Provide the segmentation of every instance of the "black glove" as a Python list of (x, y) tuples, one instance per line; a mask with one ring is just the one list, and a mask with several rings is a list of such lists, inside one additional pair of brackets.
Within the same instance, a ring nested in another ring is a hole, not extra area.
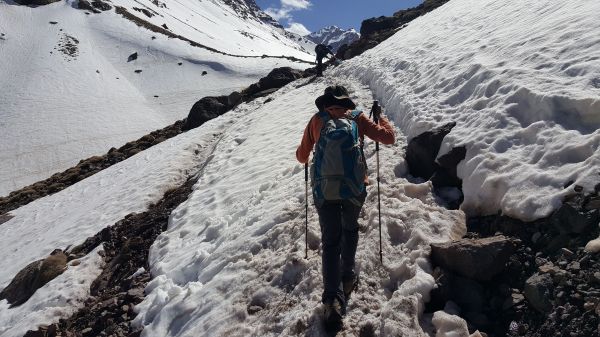
[(378, 105), (373, 107), (373, 114), (374, 120), (379, 120), (382, 114), (382, 110), (381, 106)]

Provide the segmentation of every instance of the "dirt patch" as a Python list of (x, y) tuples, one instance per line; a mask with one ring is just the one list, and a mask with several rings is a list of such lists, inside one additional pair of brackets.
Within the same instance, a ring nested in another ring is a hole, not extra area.
[(6, 222), (14, 217), (14, 216), (8, 213), (6, 214), (1, 214), (0, 217), (0, 225)]
[(148, 252), (156, 237), (167, 228), (169, 215), (181, 203), (187, 199), (197, 179), (191, 177), (184, 184), (165, 193), (162, 199), (149, 207), (147, 211), (139, 214), (133, 213), (97, 234), (71, 250), (69, 254), (80, 257), (86, 255), (102, 243), (104, 244), (104, 258), (107, 266), (91, 285), (91, 295), (85, 302), (86, 306), (67, 319), (62, 319), (56, 324), (41, 327), (36, 331), (28, 331), (29, 336), (53, 337), (58, 336), (113, 336), (117, 337), (138, 336), (142, 331), (131, 328), (130, 323), (135, 317), (134, 306), (144, 299), (144, 289), (151, 277), (148, 271)]
[(72, 36), (64, 34), (59, 41), (56, 49), (62, 53), (66, 56), (68, 61), (70, 61), (69, 57), (73, 59), (78, 56), (78, 48), (79, 40)]

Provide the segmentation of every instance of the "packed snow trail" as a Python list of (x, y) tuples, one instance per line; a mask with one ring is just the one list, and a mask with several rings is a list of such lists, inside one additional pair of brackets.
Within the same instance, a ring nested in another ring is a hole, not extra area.
[[(316, 110), (313, 101), (331, 82), (318, 81), (307, 85), (303, 79), (287, 86), (265, 100), (259, 100), (235, 109), (239, 119), (230, 126), (203, 172), (188, 201), (182, 204), (172, 213), (168, 230), (159, 236), (151, 251), (149, 260), (154, 278), (147, 287), (147, 298), (137, 307), (140, 312), (134, 322), (144, 327), (143, 336), (260, 336), (291, 335), (325, 336), (320, 317), (320, 297), (322, 289), (319, 230), (316, 212), (311, 205), (309, 216), (309, 260), (304, 260), (304, 166), (296, 162), (294, 153), (305, 125)], [(465, 230), (463, 213), (438, 206), (428, 183), (414, 184), (401, 177), (406, 173), (402, 152), (405, 138), (400, 136), (395, 146), (381, 146), (382, 212), (384, 243), (384, 266), (379, 265), (376, 195), (376, 186), (368, 186), (369, 195), (362, 212), (357, 264), (361, 285), (350, 302), (344, 333), (355, 336), (367, 325), (384, 335), (424, 335), (418, 319), (434, 283), (428, 258), (430, 242), (460, 237)], [(369, 90), (350, 80), (334, 83), (346, 85), (354, 95), (353, 99), (360, 107), (370, 106), (373, 98)], [(374, 142), (369, 142), (365, 148), (371, 174), (374, 178)]]

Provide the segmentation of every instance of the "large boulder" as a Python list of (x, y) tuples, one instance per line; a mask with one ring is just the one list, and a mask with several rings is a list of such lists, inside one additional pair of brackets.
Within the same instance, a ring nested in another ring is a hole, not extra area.
[(13, 279), (9, 285), (0, 292), (0, 300), (5, 299), (10, 303), (12, 307), (25, 303), (36, 291), (50, 281), (64, 272), (67, 267), (67, 255), (61, 250), (56, 249), (48, 257), (31, 263), (21, 270)]
[(438, 164), (435, 161), (444, 137), (449, 133), (456, 124), (455, 122), (450, 122), (438, 128), (423, 133), (418, 136), (413, 138), (409, 143), (406, 150), (406, 159), (409, 169), (410, 174), (416, 177), (420, 177), (424, 179), (430, 179), (438, 168)]
[(221, 96), (215, 97), (209, 96), (201, 99), (195, 103), (189, 113), (185, 123), (182, 127), (182, 131), (186, 131), (197, 127), (209, 120), (217, 117), (223, 114), (232, 108), (229, 102), (228, 96)]
[(273, 69), (267, 76), (260, 79), (258, 83), (254, 83), (242, 92), (247, 96), (254, 96), (258, 93), (270, 89), (280, 88), (289, 83), (295, 80), (303, 77), (303, 72), (289, 67), (282, 67)]
[(386, 29), (396, 28), (398, 25), (398, 18), (391, 16), (393, 17), (379, 16), (381, 17), (367, 19), (362, 21), (360, 29), (360, 36), (366, 36), (382, 30), (388, 30)]
[(259, 84), (261, 90), (265, 90), (275, 88), (280, 88), (289, 83), (293, 81), (302, 77), (302, 71), (297, 70), (290, 67), (280, 67), (272, 70), (267, 76), (260, 79)]
[(482, 281), (486, 281), (490, 280), (504, 270), (506, 264), (516, 248), (516, 241), (501, 235), (492, 237), (479, 239), (463, 239), (451, 242), (431, 244), (431, 255), (434, 263), (445, 269), (467, 278)]

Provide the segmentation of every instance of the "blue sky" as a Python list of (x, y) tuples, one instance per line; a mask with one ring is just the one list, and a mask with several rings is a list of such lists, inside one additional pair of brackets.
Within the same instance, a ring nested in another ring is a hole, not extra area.
[(383, 15), (389, 16), (398, 10), (413, 7), (422, 3), (422, 0), (255, 0), (259, 7), (265, 11), (277, 20), (285, 27), (289, 30), (303, 35), (320, 29), (326, 26), (333, 25), (346, 29), (350, 28), (354, 28), (359, 31), (362, 20)]

